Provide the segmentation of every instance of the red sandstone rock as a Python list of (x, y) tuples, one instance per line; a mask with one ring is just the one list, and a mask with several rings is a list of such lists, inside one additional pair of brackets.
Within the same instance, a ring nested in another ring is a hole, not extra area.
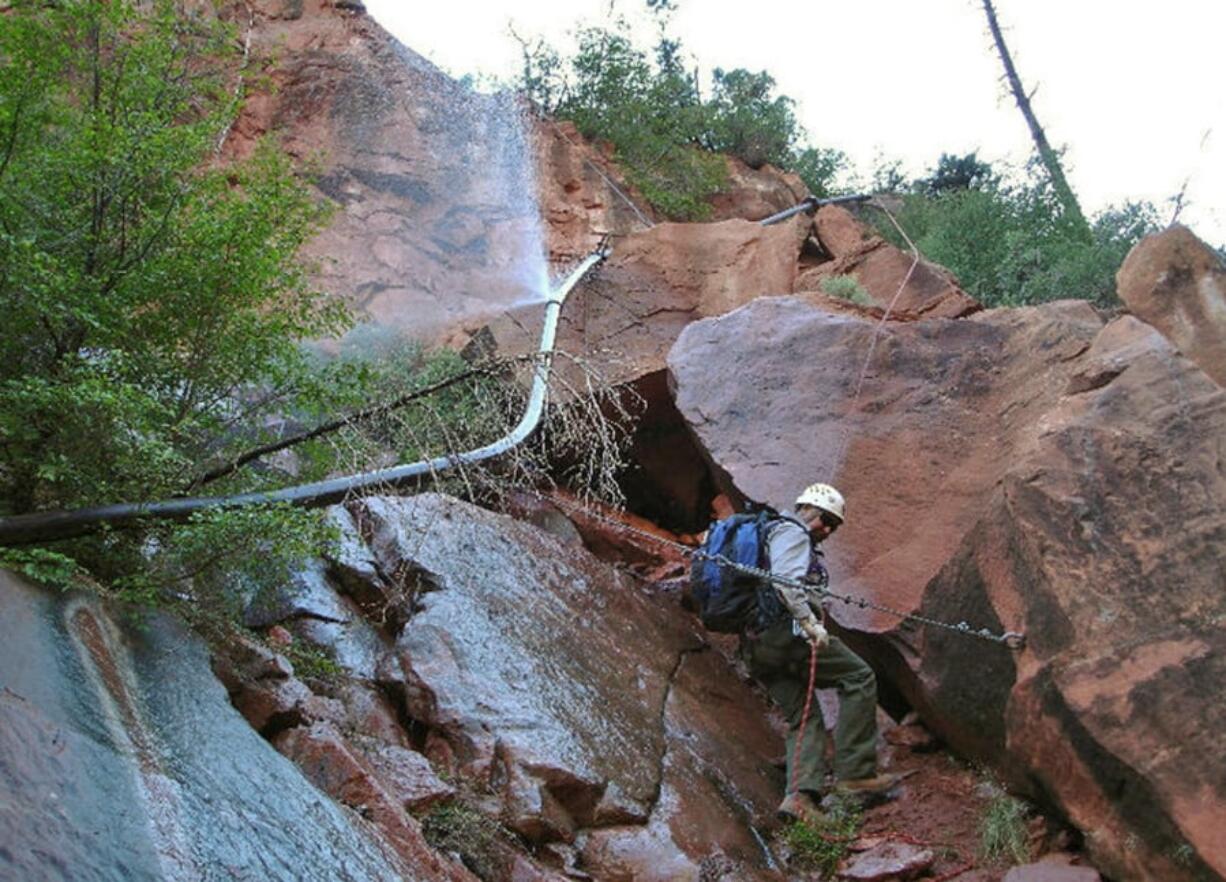
[(299, 766), (308, 779), (339, 802), (354, 809), (372, 823), (419, 875), (419, 879), (443, 882), (475, 882), (476, 878), (462, 866), (444, 859), (427, 844), (416, 821), (406, 815), (397, 797), (387, 791), (335, 728), (327, 724), (316, 724), (309, 727), (293, 728), (274, 738), (274, 746)]
[(1226, 267), (1219, 256), (1185, 227), (1176, 225), (1163, 232), (1146, 237), (1133, 248), (1117, 274), (1118, 294), (1133, 314), (1159, 330), (1186, 356), (1194, 361), (1219, 385), (1226, 386)]
[[(696, 867), (714, 847), (736, 855), (745, 880), (768, 879), (760, 850), (743, 818), (770, 814), (782, 786), (777, 772), (759, 759), (761, 747), (778, 748), (761, 704), (717, 654), (704, 651), (690, 621), (587, 553), (527, 524), (430, 493), (411, 498), (362, 500), (359, 513), (382, 569), (392, 571), (408, 562), (434, 574), (440, 589), (428, 593), (398, 642), (408, 712), (433, 733), (427, 751), (471, 780), (489, 782), (506, 825), (537, 842), (569, 841), (583, 829), (583, 868), (595, 878), (660, 878), (666, 868)], [(712, 780), (712, 767), (732, 790)]]
[(808, 189), (798, 175), (782, 172), (768, 164), (754, 170), (736, 157), (725, 157), (729, 178), (724, 189), (709, 199), (712, 211), (709, 220), (715, 221), (731, 219), (758, 221), (778, 212), (796, 205), (808, 195)]
[(389, 794), (411, 812), (420, 813), (455, 795), (455, 789), (437, 776), (426, 758), (421, 754), (401, 746), (381, 741), (376, 738), (357, 736), (353, 741), (367, 765), (374, 773)]
[(886, 882), (891, 879), (900, 882), (912, 879), (924, 872), (934, 863), (935, 856), (930, 849), (903, 842), (884, 841), (849, 859), (839, 874), (839, 878), (859, 882)]
[(845, 275), (858, 281), (875, 303), (902, 317), (933, 317), (954, 318), (968, 315), (981, 309), (980, 305), (960, 288), (957, 281), (949, 271), (938, 265), (922, 259), (916, 265), (912, 254), (901, 251), (867, 230), (844, 207), (824, 206), (818, 211), (814, 224), (815, 233), (822, 246), (834, 259), (802, 271), (795, 281), (796, 292), (821, 292), (825, 280)]
[(985, 312), (964, 320), (890, 324), (883, 330), (858, 400), (854, 396), (873, 324), (781, 297), (687, 327), (669, 358), (679, 408), (733, 490), (757, 500), (785, 505), (808, 480), (830, 478), (848, 495), (848, 522), (828, 545), (834, 589), (955, 624), (1028, 633), (1023, 654), (941, 629), (902, 624), (887, 614), (835, 604), (831, 613), (937, 735), (961, 752), (991, 761), (1020, 788), (1033, 781), (1087, 837), (1092, 859), (1114, 878), (1226, 878), (1217, 830), (1226, 829), (1224, 705), (1205, 699), (1226, 676), (1225, 575), (1218, 550), (1226, 531), (1226, 488), (1221, 441), (1226, 435), (1226, 394), (1150, 327), (1128, 317), (1105, 326), (1089, 305), (1074, 303)]
[[(569, 298), (558, 329), (558, 349), (581, 356), (605, 383), (629, 383), (662, 370), (667, 352), (684, 326), (695, 319), (722, 314), (758, 297), (791, 293), (800, 245), (801, 222), (765, 227), (749, 222), (732, 220), (714, 224), (664, 224), (619, 240), (611, 258)], [(492, 355), (513, 356), (536, 351), (544, 312), (539, 303), (519, 309), (488, 324), (483, 348)], [(565, 358), (554, 367), (559, 379), (555, 393), (566, 399), (568, 386), (581, 389), (585, 377)]]
[(605, 152), (588, 143), (571, 122), (544, 119), (536, 122), (535, 127), (538, 161), (538, 179), (542, 216), (547, 226), (550, 260), (556, 264), (575, 262), (590, 253), (605, 233), (621, 236), (644, 229), (660, 220), (644, 198), (627, 182)]

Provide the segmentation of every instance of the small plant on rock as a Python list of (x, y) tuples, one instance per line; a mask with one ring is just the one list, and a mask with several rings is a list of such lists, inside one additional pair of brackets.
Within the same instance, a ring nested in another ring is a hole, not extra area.
[(870, 306), (874, 304), (867, 291), (856, 278), (849, 276), (833, 276), (825, 279), (821, 282), (821, 288), (823, 292), (831, 296), (862, 306)]
[(422, 831), (428, 843), (436, 849), (458, 855), (466, 867), (483, 880), (501, 879), (509, 852), (513, 847), (513, 837), (502, 825), (462, 802), (454, 801), (436, 806), (422, 821)]
[(861, 812), (855, 804), (846, 800), (836, 800), (829, 809), (823, 821), (817, 822), (794, 821), (782, 830), (782, 840), (791, 854), (790, 864), (799, 870), (814, 870), (819, 872), (823, 878), (833, 878), (841, 862), (848, 855), (850, 845), (857, 838), (862, 821)]
[(980, 856), (987, 861), (1021, 864), (1028, 861), (1031, 855), (1027, 832), (1026, 821), (1029, 811), (1026, 803), (1000, 790), (989, 802), (980, 825)]

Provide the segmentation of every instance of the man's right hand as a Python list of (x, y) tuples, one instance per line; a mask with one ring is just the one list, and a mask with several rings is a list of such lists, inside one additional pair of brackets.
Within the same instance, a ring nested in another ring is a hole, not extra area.
[(829, 637), (828, 633), (821, 623), (815, 618), (811, 618), (800, 622), (799, 626), (805, 637), (815, 648), (820, 649), (824, 647), (829, 641)]

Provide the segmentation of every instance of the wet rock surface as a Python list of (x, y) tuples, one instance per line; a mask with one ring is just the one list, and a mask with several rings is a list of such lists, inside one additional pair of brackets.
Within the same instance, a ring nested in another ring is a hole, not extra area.
[(407, 714), (432, 731), (435, 757), (449, 757), (453, 772), (483, 785), (498, 801), (498, 813), (508, 828), (536, 843), (573, 843), (581, 855), (579, 866), (595, 878), (698, 878), (698, 864), (715, 850), (731, 857), (749, 880), (760, 874), (764, 858), (750, 827), (772, 808), (780, 782), (756, 748), (776, 741), (761, 704), (719, 656), (707, 649), (676, 608), (652, 600), (625, 577), (568, 543), (526, 524), (441, 496), (429, 494), (407, 499), (374, 498), (355, 505), (353, 515), (385, 570), (407, 561), (429, 572), (438, 587), (421, 598), (421, 607), (397, 640)]
[(873, 332), (866, 321), (823, 312), (792, 298), (775, 298), (687, 328), (669, 357), (679, 408), (731, 488), (754, 499), (786, 504), (808, 480), (829, 476), (849, 495), (849, 520), (829, 548), (836, 589), (952, 623), (1027, 632), (1028, 650), (1018, 655), (993, 644), (835, 603), (834, 618), (938, 736), (961, 752), (993, 762), (1023, 789), (1055, 806), (1090, 836), (1086, 844), (1102, 869), (1119, 878), (1220, 879), (1225, 871), (1213, 831), (1223, 829), (1222, 704), (1208, 698), (1222, 679), (1226, 574), (1217, 551), (1226, 535), (1226, 475), (1222, 472), (1226, 395), (1156, 331), (1129, 317), (1105, 325), (1086, 305), (1071, 303), (986, 313), (955, 322), (925, 321), (886, 327), (857, 401), (856, 380)]
[(360, 818), (341, 809), (312, 786), (293, 765), (277, 754), (231, 707), (220, 684), (212, 677), (204, 648), (169, 621), (154, 618), (142, 631), (118, 626), (89, 599), (37, 589), (0, 570), (0, 862), (0, 877), (18, 879), (194, 879), (218, 876), (287, 880), (318, 878), (353, 880), (430, 879), (383, 850)]

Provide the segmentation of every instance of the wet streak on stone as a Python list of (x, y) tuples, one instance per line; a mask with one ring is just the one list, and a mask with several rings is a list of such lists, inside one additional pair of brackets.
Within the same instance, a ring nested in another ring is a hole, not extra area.
[(135, 751), (142, 775), (159, 771), (156, 755), (151, 746), (144, 727), (139, 718), (116, 661), (104, 637), (100, 623), (88, 608), (82, 607), (71, 615), (71, 623), (73, 632), (87, 652), (99, 677), (99, 682), (105, 689), (112, 705), (118, 713), (123, 729)]
[(112, 707), (117, 717), (118, 731), (113, 732), (116, 750), (123, 751), (125, 738), (136, 757), (138, 791), (144, 798), (155, 850), (167, 878), (183, 881), (200, 878), (193, 858), (189, 835), (183, 824), (178, 785), (163, 769), (146, 724), (142, 719), (121, 671), (121, 666), (106, 637), (104, 627), (90, 608), (82, 606), (68, 616), (69, 630), (84, 650), (95, 671), (103, 705)]
[(660, 751), (657, 762), (657, 771), (654, 791), (648, 806), (648, 817), (654, 812), (662, 794), (666, 771), (666, 762), (670, 747), (670, 739), (668, 735), (666, 721), (667, 709), (675, 686), (687, 656), (696, 653), (705, 651), (709, 648), (705, 646), (681, 649), (667, 679), (662, 695), (657, 719), (661, 738)]

